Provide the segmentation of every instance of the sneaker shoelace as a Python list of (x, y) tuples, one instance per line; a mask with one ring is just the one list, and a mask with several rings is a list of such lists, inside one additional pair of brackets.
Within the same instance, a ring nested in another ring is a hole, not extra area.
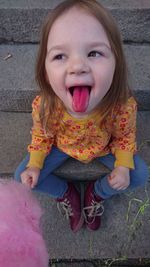
[(66, 197), (64, 200), (65, 201), (59, 202), (57, 202), (57, 207), (61, 215), (66, 216), (67, 220), (69, 220), (69, 217), (74, 215), (73, 214), (72, 208), (70, 202)]
[[(84, 207), (83, 210), (83, 215), (85, 219), (85, 222), (89, 224), (91, 224), (95, 221), (95, 217), (98, 216), (102, 216), (102, 215), (104, 211), (103, 201), (99, 202), (92, 200), (91, 206)], [(92, 221), (90, 220), (89, 219), (88, 221), (88, 217), (90, 219), (91, 217)]]

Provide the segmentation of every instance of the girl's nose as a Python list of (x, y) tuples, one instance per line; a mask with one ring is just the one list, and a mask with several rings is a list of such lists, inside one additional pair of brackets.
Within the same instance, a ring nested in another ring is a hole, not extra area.
[(75, 75), (85, 74), (89, 72), (90, 70), (90, 68), (86, 60), (83, 59), (79, 57), (78, 58), (71, 60), (68, 67), (68, 74), (77, 74)]

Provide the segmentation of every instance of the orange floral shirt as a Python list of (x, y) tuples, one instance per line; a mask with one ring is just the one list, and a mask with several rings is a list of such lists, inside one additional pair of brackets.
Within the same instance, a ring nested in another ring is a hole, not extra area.
[(62, 151), (74, 158), (82, 162), (88, 163), (95, 158), (105, 155), (111, 152), (116, 156), (115, 166), (123, 166), (134, 169), (133, 155), (136, 151), (136, 123), (137, 105), (133, 97), (129, 98), (126, 104), (116, 106), (111, 114), (107, 118), (101, 126), (100, 121), (100, 114), (98, 109), (88, 116), (82, 119), (73, 118), (63, 107), (59, 107), (55, 118), (61, 118), (57, 121), (56, 119), (52, 120), (49, 129), (53, 129), (53, 132), (49, 131), (47, 135), (41, 125), (39, 117), (40, 100), (40, 96), (38, 96), (33, 100), (32, 107), (33, 126), (32, 131), (32, 141), (27, 150), (30, 152), (30, 160), (27, 166), (32, 166), (42, 168), (45, 158), (50, 152), (53, 144), (59, 148)]

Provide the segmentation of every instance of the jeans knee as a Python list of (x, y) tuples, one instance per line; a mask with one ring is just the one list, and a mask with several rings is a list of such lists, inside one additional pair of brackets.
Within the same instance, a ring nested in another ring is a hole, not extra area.
[(140, 175), (140, 176), (143, 178), (139, 180), (141, 180), (141, 185), (143, 185), (147, 182), (149, 177), (149, 172), (148, 167), (145, 163), (145, 166), (141, 172)]
[(134, 186), (144, 186), (147, 181), (148, 181), (149, 173), (148, 167), (145, 163), (144, 161), (141, 166), (135, 170), (132, 172), (134, 172), (133, 177), (131, 174), (131, 184)]
[(18, 167), (15, 171), (14, 175), (14, 179), (19, 182), (21, 182), (21, 172), (19, 168)]

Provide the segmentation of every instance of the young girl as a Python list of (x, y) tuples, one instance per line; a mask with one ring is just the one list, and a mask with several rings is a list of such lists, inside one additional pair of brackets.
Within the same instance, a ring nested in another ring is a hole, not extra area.
[(32, 104), (33, 127), (32, 132), (32, 142), (28, 147), (28, 154), (16, 171), (15, 178), (30, 187), (47, 193), (67, 208), (70, 220), (71, 229), (75, 232), (83, 226), (83, 218), (80, 206), (80, 195), (72, 183), (68, 183), (53, 174), (54, 170), (70, 157), (74, 158), (87, 164), (95, 158), (111, 169), (110, 175), (89, 183), (85, 193), (84, 208), (86, 215), (86, 225), (91, 231), (100, 228), (100, 213), (99, 208), (103, 200), (129, 189), (133, 189), (138, 186), (144, 185), (148, 177), (148, 170), (146, 165), (136, 153), (136, 143), (135, 139), (137, 106), (128, 85), (126, 65), (119, 32), (111, 15), (107, 10), (94, 0), (67, 0), (58, 5), (49, 16), (44, 26), (37, 60), (36, 77), (40, 90), (40, 95), (35, 98)]

